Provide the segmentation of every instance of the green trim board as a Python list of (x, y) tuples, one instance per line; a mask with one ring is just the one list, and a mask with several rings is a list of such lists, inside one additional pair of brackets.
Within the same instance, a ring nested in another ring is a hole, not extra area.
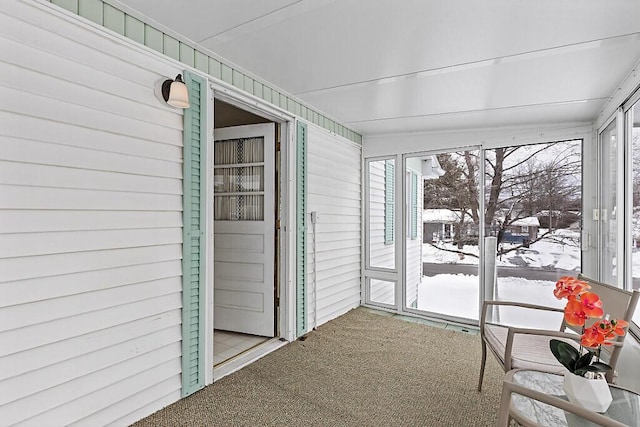
[(306, 284), (306, 261), (307, 223), (306, 219), (307, 197), (307, 125), (297, 120), (296, 135), (296, 222), (297, 226), (296, 233), (296, 331), (298, 337), (305, 334), (307, 325), (306, 319), (307, 311)]
[(133, 41), (140, 43), (188, 66), (193, 67), (215, 79), (221, 80), (232, 85), (245, 92), (258, 97), (271, 104), (284, 109), (294, 115), (324, 128), (358, 144), (362, 144), (362, 136), (308, 106), (301, 104), (298, 100), (271, 87), (264, 82), (257, 86), (253, 84), (256, 80), (236, 69), (230, 64), (226, 64), (218, 58), (208, 54), (205, 49), (167, 33), (118, 8), (117, 4), (102, 0), (47, 0), (50, 2), (72, 13), (87, 19)]
[(200, 329), (204, 327), (205, 304), (204, 291), (205, 286), (204, 267), (200, 260), (207, 260), (204, 229), (206, 221), (205, 210), (206, 195), (204, 181), (206, 174), (206, 166), (207, 80), (197, 75), (185, 70), (184, 81), (188, 88), (190, 108), (184, 110), (184, 134), (183, 193), (183, 275), (182, 340), (182, 395), (186, 396), (204, 387), (205, 359), (205, 333)]

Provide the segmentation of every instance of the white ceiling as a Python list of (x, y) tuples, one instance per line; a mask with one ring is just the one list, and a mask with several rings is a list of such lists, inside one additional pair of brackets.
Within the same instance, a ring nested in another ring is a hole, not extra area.
[(270, 82), (364, 134), (568, 123), (591, 122), (622, 81), (640, 59), (640, 0), (487, 0), (479, 1), (457, 0), (200, 0), (121, 0), (122, 3), (213, 51), (241, 67)]

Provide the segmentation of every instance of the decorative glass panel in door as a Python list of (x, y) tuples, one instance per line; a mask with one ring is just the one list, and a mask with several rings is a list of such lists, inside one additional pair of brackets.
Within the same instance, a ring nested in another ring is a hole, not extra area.
[(216, 220), (255, 221), (264, 219), (264, 145), (263, 138), (250, 138), (216, 141), (214, 157), (215, 161), (215, 173), (214, 180), (215, 202), (214, 216)]

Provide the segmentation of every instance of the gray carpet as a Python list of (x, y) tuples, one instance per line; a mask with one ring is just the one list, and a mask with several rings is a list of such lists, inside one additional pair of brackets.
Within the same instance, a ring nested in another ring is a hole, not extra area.
[(306, 340), (291, 343), (233, 374), (135, 424), (139, 427), (148, 426), (492, 426), (496, 424), (502, 373), (496, 361), (489, 355), (483, 391), (478, 394), (476, 387), (480, 356), (480, 340), (478, 336), (436, 328), (376, 314), (359, 307), (308, 334)]

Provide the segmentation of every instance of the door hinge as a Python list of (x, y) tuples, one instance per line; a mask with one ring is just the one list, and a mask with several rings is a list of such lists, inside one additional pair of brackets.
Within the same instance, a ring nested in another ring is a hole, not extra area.
[(281, 144), (278, 140), (278, 142), (276, 142), (276, 152), (280, 152), (281, 150)]
[(281, 226), (281, 224), (280, 219), (277, 219), (276, 222), (275, 226), (276, 230), (280, 230)]

